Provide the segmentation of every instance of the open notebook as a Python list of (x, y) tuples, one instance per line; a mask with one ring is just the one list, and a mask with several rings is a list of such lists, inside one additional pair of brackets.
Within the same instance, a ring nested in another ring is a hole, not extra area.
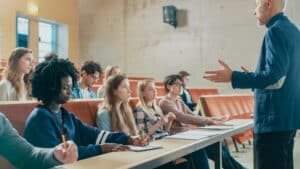
[(226, 130), (234, 128), (234, 126), (224, 125), (212, 125), (208, 126), (198, 127), (200, 129), (215, 130)]
[(188, 131), (187, 131), (179, 133), (169, 136), (165, 137), (168, 138), (177, 139), (181, 139), (196, 140), (204, 138), (211, 136), (216, 135), (216, 133), (208, 132), (197, 130), (190, 130)]
[(137, 146), (129, 145), (129, 151), (133, 151), (138, 152), (151, 150), (158, 149), (162, 148), (162, 146), (158, 145), (150, 144), (148, 145), (143, 147), (139, 146)]

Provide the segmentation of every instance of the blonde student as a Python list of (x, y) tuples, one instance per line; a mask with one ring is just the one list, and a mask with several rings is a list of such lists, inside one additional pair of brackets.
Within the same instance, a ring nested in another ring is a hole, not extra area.
[(163, 137), (167, 135), (170, 130), (173, 121), (176, 117), (173, 112), (169, 112), (165, 115), (163, 115), (162, 111), (158, 105), (156, 103), (156, 98), (157, 92), (155, 86), (155, 84), (153, 80), (144, 80), (138, 82), (138, 86), (137, 91), (139, 99), (139, 100), (134, 110), (134, 115), (135, 119), (138, 129), (140, 132), (144, 132), (149, 135), (153, 140), (158, 139)]

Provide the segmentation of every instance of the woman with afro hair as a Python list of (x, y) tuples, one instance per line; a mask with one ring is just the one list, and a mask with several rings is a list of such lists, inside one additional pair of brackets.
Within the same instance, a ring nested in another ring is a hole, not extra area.
[(123, 151), (128, 149), (127, 144), (139, 145), (143, 145), (147, 144), (147, 141), (138, 137), (132, 137), (122, 132), (116, 132), (112, 133), (107, 131), (99, 130), (86, 124), (79, 119), (63, 107), (62, 104), (66, 103), (71, 97), (73, 88), (76, 81), (77, 73), (73, 65), (69, 60), (61, 59), (55, 59), (50, 62), (43, 62), (38, 65), (33, 73), (32, 82), (32, 96), (38, 99), (42, 104), (37, 106), (31, 113), (26, 122), (24, 135), (27, 140), (34, 145), (40, 147), (53, 147), (63, 141), (62, 135), (68, 140), (72, 140), (78, 145), (78, 150), (79, 160), (113, 151)]

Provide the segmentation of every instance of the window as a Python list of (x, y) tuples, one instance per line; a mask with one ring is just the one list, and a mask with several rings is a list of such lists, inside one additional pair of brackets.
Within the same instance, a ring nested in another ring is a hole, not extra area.
[(17, 37), (16, 35), (17, 41), (16, 46), (19, 47), (28, 47), (28, 43), (29, 29), (29, 19), (21, 17), (17, 17)]
[(43, 22), (39, 22), (39, 62), (41, 62), (44, 60), (44, 56), (49, 53), (51, 52), (56, 53), (57, 51), (57, 26), (54, 24), (47, 23)]

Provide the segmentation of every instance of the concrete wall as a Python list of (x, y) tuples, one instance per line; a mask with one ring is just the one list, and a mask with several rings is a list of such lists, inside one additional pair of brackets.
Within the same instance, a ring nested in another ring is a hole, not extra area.
[[(234, 69), (238, 69), (242, 65), (249, 68), (250, 70), (254, 70), (260, 49), (261, 43), (265, 29), (264, 27), (258, 27), (253, 12), (255, 5), (254, 1), (228, 0), (166, 0), (162, 1), (158, 0), (100, 0), (88, 1), (80, 0), (80, 34), (81, 46), (80, 48), (81, 62), (89, 58), (99, 61), (102, 65), (111, 64), (120, 65), (123, 70), (131, 76), (147, 76), (154, 77), (161, 81), (167, 74), (179, 72), (177, 71), (184, 69), (192, 73), (191, 86), (200, 87), (217, 87), (224, 93), (232, 93), (231, 86), (222, 84), (214, 84), (202, 79), (203, 73), (206, 70), (220, 68), (217, 62), (217, 58), (222, 58)], [(179, 27), (175, 29), (169, 25), (163, 23), (162, 18), (162, 5), (175, 5), (180, 11)], [(287, 9), (287, 14), (298, 23), (300, 23), (299, 11), (300, 7), (300, 2), (294, 0), (290, 0)], [(234, 91), (237, 92), (250, 92), (250, 90)]]
[[(71, 59), (72, 60), (77, 63), (79, 54), (79, 0), (46, 0), (0, 0), (0, 40), (0, 54), (1, 58), (7, 59), (12, 49), (16, 48), (16, 17), (18, 12), (27, 15), (33, 16), (37, 18), (47, 19), (59, 23), (67, 25), (68, 29), (68, 53)], [(29, 47), (32, 48), (37, 58), (38, 48), (38, 31), (37, 22), (33, 21), (30, 25), (30, 32)], [(30, 13), (28, 9), (28, 4), (33, 3), (38, 6), (38, 13), (34, 14)]]

